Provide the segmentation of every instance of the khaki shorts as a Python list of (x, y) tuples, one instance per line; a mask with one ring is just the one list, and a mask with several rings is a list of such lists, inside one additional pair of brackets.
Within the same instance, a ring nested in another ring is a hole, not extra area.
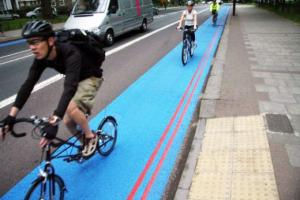
[(101, 85), (103, 81), (103, 78), (91, 77), (86, 79), (85, 79), (80, 82), (77, 88), (77, 90), (75, 94), (72, 99), (76, 104), (83, 112), (87, 114), (91, 114), (92, 107), (94, 106), (95, 98), (97, 94), (97, 92)]

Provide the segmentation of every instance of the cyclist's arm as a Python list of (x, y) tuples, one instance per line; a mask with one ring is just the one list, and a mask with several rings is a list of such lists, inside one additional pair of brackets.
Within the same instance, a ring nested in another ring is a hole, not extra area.
[(12, 108), (10, 110), (9, 115), (13, 117), (16, 117), (19, 111), (19, 108), (18, 108), (14, 106), (12, 106)]
[(54, 115), (62, 119), (67, 108), (69, 104), (77, 89), (78, 84), (80, 79), (80, 73), (81, 65), (82, 61), (81, 60), (82, 58), (80, 52), (77, 50), (72, 50), (66, 55), (65, 62), (64, 61), (66, 68), (65, 74), (64, 89), (62, 95), (60, 99), (57, 107), (55, 111), (54, 110)]
[(210, 6), (210, 12), (212, 12), (213, 8), (213, 3), (211, 3)]
[(11, 115), (12, 113), (12, 116), (16, 116), (19, 110), (21, 110), (24, 105), (29, 97), (35, 85), (36, 84), (45, 68), (44, 66), (39, 66), (42, 64), (38, 64), (38, 62), (36, 59), (30, 69), (29, 73), (26, 80), (21, 87), (17, 95), (16, 99), (12, 108), (10, 112)]
[(185, 12), (183, 12), (180, 18), (178, 27), (182, 27), (182, 24), (184, 20)]
[(197, 11), (194, 11), (194, 27), (196, 30), (197, 24)]

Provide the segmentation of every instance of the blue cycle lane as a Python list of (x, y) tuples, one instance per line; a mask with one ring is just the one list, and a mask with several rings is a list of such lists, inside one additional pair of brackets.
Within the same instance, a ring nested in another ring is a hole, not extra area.
[[(114, 151), (107, 157), (95, 156), (91, 159), (81, 164), (73, 163), (67, 163), (59, 159), (53, 161), (56, 172), (65, 182), (68, 191), (64, 199), (84, 199), (88, 200), (105, 199), (161, 199), (175, 164), (176, 158), (182, 145), (206, 79), (210, 69), (212, 60), (223, 31), (230, 7), (224, 5), (219, 13), (217, 26), (213, 26), (210, 18), (199, 27), (196, 34), (197, 47), (193, 57), (184, 67), (181, 62), (181, 53), (182, 43), (179, 44), (148, 71), (136, 81), (109, 105), (94, 117), (89, 123), (92, 128), (96, 129), (98, 124), (105, 115), (112, 115), (118, 120), (118, 139)], [(16, 199), (23, 199), (32, 182), (38, 176), (38, 168), (36, 168), (6, 193), (1, 199), (5, 200)]]

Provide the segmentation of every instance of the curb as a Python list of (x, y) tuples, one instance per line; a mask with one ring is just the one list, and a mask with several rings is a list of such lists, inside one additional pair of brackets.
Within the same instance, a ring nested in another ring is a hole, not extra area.
[[(225, 27), (223, 32), (215, 54), (210, 72), (205, 84), (203, 96), (200, 100), (198, 104), (200, 109), (195, 112), (200, 114), (197, 117), (193, 122), (197, 124), (196, 130), (191, 135), (187, 134), (187, 137), (192, 137), (191, 143), (183, 148), (177, 160), (185, 163), (183, 168), (179, 168), (177, 164), (176, 166), (179, 176), (179, 183), (173, 183), (173, 186), (177, 188), (175, 193), (172, 199), (179, 200), (183, 200), (188, 199), (190, 189), (199, 155), (201, 151), (202, 146), (202, 142), (205, 130), (206, 119), (215, 117), (215, 112), (216, 100), (220, 98), (220, 94), (215, 95), (211, 95), (211, 93), (215, 93), (211, 86), (213, 86), (216, 82), (214, 77), (219, 77), (217, 82), (221, 87), (221, 80), (223, 73), (223, 68), (225, 55), (224, 50), (226, 53), (227, 47), (227, 37), (229, 30), (229, 23), (231, 19), (231, 8), (228, 15), (225, 23), (226, 27)], [(187, 158), (183, 158), (187, 154)], [(221, 51), (220, 46), (223, 46)], [(206, 97), (211, 96), (210, 99)]]

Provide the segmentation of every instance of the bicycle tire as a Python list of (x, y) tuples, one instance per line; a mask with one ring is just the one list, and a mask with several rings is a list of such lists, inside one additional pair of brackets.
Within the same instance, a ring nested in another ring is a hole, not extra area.
[(189, 52), (191, 58), (192, 56), (193, 58), (194, 52), (194, 48), (192, 44), (192, 42), (190, 42)]
[(215, 15), (213, 15), (213, 25), (216, 26), (217, 16)]
[[(113, 150), (116, 143), (117, 137), (117, 123), (114, 117), (110, 116), (107, 116), (109, 117), (104, 118), (98, 127), (97, 132), (99, 135), (98, 145), (97, 149), (100, 155), (104, 156), (108, 156), (112, 151)], [(107, 130), (111, 128), (113, 128), (111, 131)]]
[(187, 45), (183, 45), (182, 52), (182, 64), (185, 65), (186, 65), (188, 58), (188, 54)]
[[(45, 186), (45, 184), (43, 184), (44, 180), (44, 178), (39, 177), (39, 178), (35, 180), (26, 194), (25, 199), (26, 200), (34, 200), (41, 199), (41, 191), (40, 191), (42, 188), (37, 187), (40, 186), (42, 187)], [(58, 187), (59, 191), (59, 195), (58, 198), (52, 198), (50, 199), (50, 196), (42, 198), (45, 200), (62, 200), (64, 199), (64, 194), (66, 190), (65, 185), (63, 181), (60, 177), (56, 175), (52, 175), (52, 178), (49, 178), (47, 179), (46, 183), (46, 188), (43, 189), (48, 189), (47, 188), (48, 184), (50, 180), (51, 179), (55, 180), (54, 181), (54, 185), (56, 183)], [(45, 195), (47, 192), (48, 191), (45, 191)], [(56, 190), (56, 187), (55, 188)], [(35, 193), (36, 192), (38, 193)]]

